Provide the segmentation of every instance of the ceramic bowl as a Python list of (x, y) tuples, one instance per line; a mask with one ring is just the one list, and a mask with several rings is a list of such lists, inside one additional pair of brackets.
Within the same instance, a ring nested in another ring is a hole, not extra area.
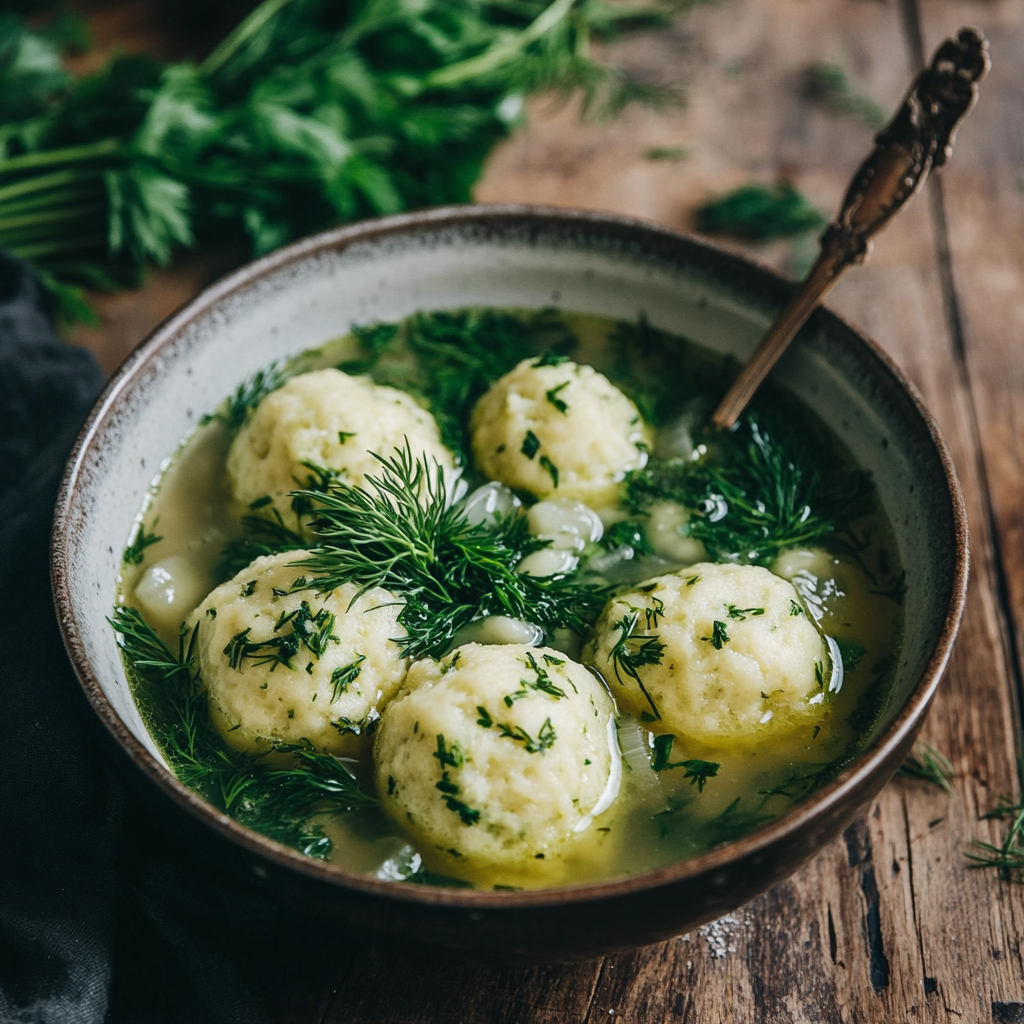
[(940, 679), (960, 620), (967, 575), (966, 519), (959, 487), (944, 441), (915, 391), (880, 349), (826, 309), (817, 311), (775, 373), (839, 434), (861, 466), (872, 473), (894, 529), (907, 576), (905, 641), (891, 697), (866, 751), (833, 782), (765, 828), (711, 852), (646, 874), (573, 887), (516, 893), (435, 889), (382, 882), (304, 857), (236, 824), (197, 797), (170, 773), (135, 707), (109, 623), (121, 553), (144, 495), (161, 463), (203, 414), (213, 409), (238, 382), (274, 360), (337, 337), (354, 322), (394, 321), (416, 311), (476, 306), (536, 308), (552, 306), (630, 320), (644, 313), (653, 325), (744, 360), (792, 289), (789, 283), (737, 256), (649, 224), (606, 216), (530, 207), (494, 206), (444, 209), (368, 222), (320, 234), (251, 264), (211, 287), (158, 328), (127, 360), (109, 383), (77, 440), (58, 500), (53, 538), (53, 584), (66, 645), (84, 690), (106, 727), (142, 776), (166, 796), (168, 814), (236, 871), (269, 885), (283, 900), (383, 934), (505, 962), (579, 959), (664, 939), (726, 913), (785, 878), (838, 834), (882, 788), (908, 753)]

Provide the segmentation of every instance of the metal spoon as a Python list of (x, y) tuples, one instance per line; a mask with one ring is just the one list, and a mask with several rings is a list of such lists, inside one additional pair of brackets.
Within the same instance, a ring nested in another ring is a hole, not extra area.
[(964, 28), (938, 48), (930, 65), (916, 77), (904, 102), (888, 126), (877, 135), (875, 148), (854, 175), (837, 218), (822, 234), (818, 259), (745, 365), (711, 418), (718, 429), (730, 429), (781, 355), (823, 297), (851, 265), (865, 262), (872, 250), (872, 237), (921, 189), (931, 167), (940, 168), (950, 157), (957, 128), (977, 100), (978, 84), (989, 69), (988, 44), (978, 29)]

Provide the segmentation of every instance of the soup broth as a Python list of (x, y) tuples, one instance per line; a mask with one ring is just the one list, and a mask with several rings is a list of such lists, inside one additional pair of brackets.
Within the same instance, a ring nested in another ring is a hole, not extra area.
[[(642, 872), (693, 856), (758, 828), (781, 815), (829, 779), (856, 754), (887, 694), (901, 643), (902, 574), (893, 535), (872, 487), (831, 432), (787, 391), (766, 388), (737, 431), (719, 436), (703, 426), (736, 367), (708, 350), (650, 327), (576, 313), (463, 311), (422, 316), (419, 342), (410, 344), (406, 325), (362, 327), (252, 381), (186, 438), (155, 479), (134, 526), (118, 586), (122, 606), (138, 609), (161, 641), (187, 661), (189, 636), (182, 624), (210, 592), (261, 553), (315, 546), (281, 524), (253, 528), (265, 509), (238, 507), (225, 467), (231, 440), (260, 397), (291, 376), (322, 367), (338, 367), (405, 390), (436, 414), (443, 440), (461, 461), (461, 478), (468, 493), (487, 483), (471, 456), (469, 417), (481, 394), (502, 374), (528, 356), (594, 366), (635, 402), (651, 432), (639, 445), (648, 462), (627, 473), (614, 501), (599, 506), (602, 539), (576, 541), (561, 570), (584, 587), (602, 587), (602, 602), (695, 564), (760, 565), (793, 584), (798, 598), (792, 612), (814, 624), (830, 657), (819, 662), (822, 713), (815, 725), (766, 742), (673, 741), (653, 713), (628, 713), (616, 679), (603, 679), (618, 705), (616, 739), (622, 762), (619, 796), (574, 837), (561, 856), (500, 865), (482, 864), (417, 839), (374, 804), (373, 722), (349, 737), (352, 760), (344, 762), (368, 799), (353, 810), (307, 804), (301, 827), (277, 828), (252, 809), (261, 785), (244, 783), (249, 768), (288, 764), (295, 751), (272, 751), (245, 763), (232, 779), (239, 796), (190, 767), (189, 756), (169, 747), (167, 682), (139, 665), (139, 654), (129, 642), (125, 662), (143, 718), (179, 777), (246, 824), (342, 867), (397, 882), (496, 888), (538, 887), (586, 882)], [(533, 640), (574, 660), (594, 661), (588, 630), (551, 629)], [(707, 645), (723, 640), (763, 609), (728, 606)], [(647, 624), (624, 636), (634, 654), (660, 635), (648, 609)], [(475, 623), (457, 632), (453, 644), (504, 639), (487, 635), (490, 624)], [(459, 348), (470, 326), (479, 333), (481, 352)], [(507, 336), (499, 329), (515, 320), (529, 328)], [(224, 743), (203, 723), (207, 744)], [(534, 498), (520, 492), (521, 516)], [(768, 720), (772, 714), (770, 695), (763, 694)]]

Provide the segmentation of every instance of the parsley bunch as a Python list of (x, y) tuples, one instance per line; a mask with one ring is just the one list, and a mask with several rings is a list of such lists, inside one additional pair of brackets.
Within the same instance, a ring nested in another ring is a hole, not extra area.
[(642, 6), (593, 0), (357, 0), (339, 5), (325, 0), (264, 0), (200, 63), (163, 64), (144, 55), (116, 56), (95, 74), (77, 80), (62, 66), (62, 51), (76, 40), (64, 29), (31, 30), (12, 14), (0, 19), (0, 245), (36, 265), (65, 318), (91, 318), (82, 287), (114, 288), (134, 283), (146, 263), (165, 264), (175, 249), (228, 233), (245, 233), (255, 255), (336, 222), (467, 200), (491, 149), (520, 120), (523, 98), (533, 92), (582, 93), (585, 109), (612, 114), (632, 100), (668, 100), (667, 91), (638, 83), (589, 57), (591, 41), (634, 26), (666, 24), (673, 0), (655, 0)]

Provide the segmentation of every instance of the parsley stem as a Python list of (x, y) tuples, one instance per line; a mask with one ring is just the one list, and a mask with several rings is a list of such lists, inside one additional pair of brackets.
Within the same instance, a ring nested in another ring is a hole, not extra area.
[(86, 160), (102, 158), (114, 154), (122, 145), (122, 140), (115, 138), (109, 138), (96, 143), (62, 148), (26, 154), (0, 161), (0, 175), (68, 163), (78, 163)]
[(49, 190), (42, 193), (0, 202), (0, 216), (11, 216), (42, 209), (49, 209), (60, 204), (69, 204), (87, 199), (91, 199), (102, 194), (102, 183), (98, 181), (85, 181), (73, 186)]
[(242, 46), (284, 8), (292, 0), (266, 0), (255, 9), (226, 37), (200, 65), (198, 69), (201, 75), (209, 77), (220, 71)]
[(94, 201), (68, 207), (59, 207), (55, 209), (45, 209), (39, 212), (26, 213), (14, 216), (0, 217), (0, 233), (6, 242), (10, 241), (8, 233), (55, 223), (62, 225), (67, 221), (97, 213), (103, 213), (106, 209), (106, 203)]
[(485, 75), (496, 70), (515, 57), (529, 45), (549, 31), (568, 14), (576, 0), (556, 0), (529, 25), (513, 37), (497, 43), (477, 56), (437, 70), (424, 78), (423, 91), (438, 88), (450, 88), (476, 77)]
[(106, 234), (92, 234), (20, 246), (16, 245), (7, 246), (8, 250), (17, 257), (26, 260), (49, 256), (58, 253), (74, 251), (85, 249), (95, 246), (105, 246), (107, 242)]
[(84, 168), (76, 170), (68, 170), (56, 172), (31, 178), (0, 187), (0, 202), (19, 196), (45, 191), (51, 188), (91, 179), (99, 178), (102, 173), (99, 169), (91, 169)]

